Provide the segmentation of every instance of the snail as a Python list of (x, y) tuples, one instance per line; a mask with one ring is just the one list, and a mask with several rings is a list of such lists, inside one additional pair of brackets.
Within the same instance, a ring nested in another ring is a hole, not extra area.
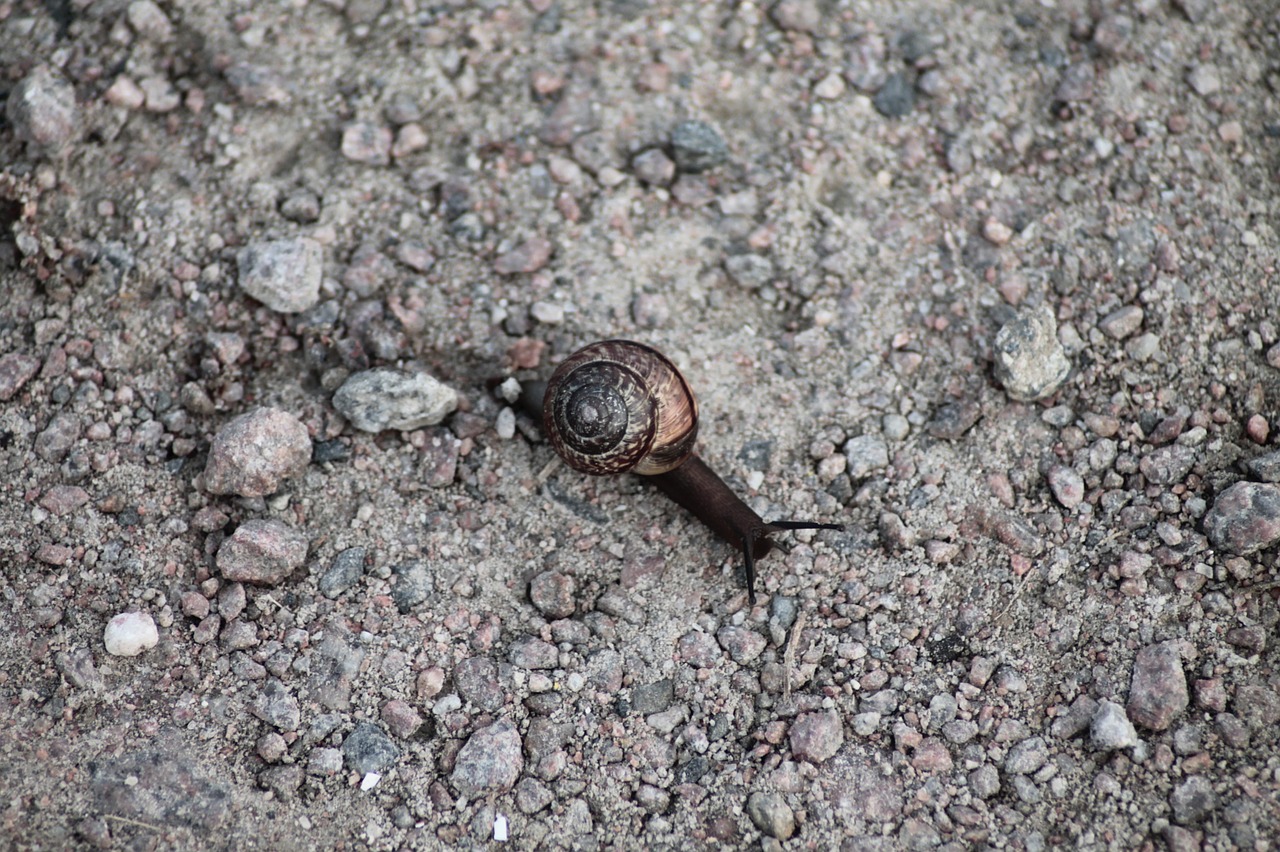
[(782, 520), (766, 522), (742, 501), (715, 472), (693, 452), (698, 430), (698, 405), (691, 388), (674, 364), (657, 350), (642, 343), (616, 339), (589, 344), (564, 360), (544, 386), (537, 382), (526, 384), (524, 408), (542, 420), (544, 431), (555, 451), (574, 469), (596, 476), (629, 472), (647, 476), (658, 488), (744, 554), (748, 601), (755, 605), (755, 562), (780, 545), (770, 537), (782, 531), (804, 529), (844, 529), (838, 524)]

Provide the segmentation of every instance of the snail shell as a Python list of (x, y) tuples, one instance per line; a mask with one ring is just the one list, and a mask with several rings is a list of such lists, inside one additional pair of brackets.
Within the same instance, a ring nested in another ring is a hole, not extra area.
[(673, 363), (656, 350), (644, 344), (623, 340), (608, 340), (585, 346), (563, 362), (549, 380), (543, 406), (543, 427), (554, 449), (570, 466), (582, 472), (598, 475), (630, 472), (646, 475), (662, 474), (677, 467), (692, 453), (697, 433), (697, 402), (690, 388)]

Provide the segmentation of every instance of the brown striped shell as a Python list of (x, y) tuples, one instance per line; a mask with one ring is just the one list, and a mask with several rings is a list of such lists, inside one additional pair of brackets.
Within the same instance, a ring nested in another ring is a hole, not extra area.
[(674, 469), (692, 453), (697, 433), (697, 402), (690, 388), (671, 361), (648, 345), (624, 340), (609, 340), (588, 345), (567, 358), (548, 381), (543, 410), (544, 430), (557, 453), (575, 470), (598, 475), (631, 472), (650, 476)]

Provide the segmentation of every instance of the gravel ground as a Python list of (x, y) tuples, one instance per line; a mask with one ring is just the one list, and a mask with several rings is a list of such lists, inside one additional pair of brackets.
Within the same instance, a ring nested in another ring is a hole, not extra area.
[[(0, 618), (2, 838), (8, 848), (478, 848), (502, 839), (513, 848), (1272, 849), (1280, 833), (1280, 297), (1280, 15), (1273, 0), (995, 1), (780, 0), (776, 3), (340, 0), (282, 3), (0, 0)], [(759, 605), (749, 607), (736, 553), (636, 476), (588, 478), (561, 464), (514, 400), (580, 344), (616, 335), (653, 343), (678, 362), (701, 399), (700, 453), (762, 516), (845, 523), (846, 530), (794, 533), (790, 553), (762, 560)]]

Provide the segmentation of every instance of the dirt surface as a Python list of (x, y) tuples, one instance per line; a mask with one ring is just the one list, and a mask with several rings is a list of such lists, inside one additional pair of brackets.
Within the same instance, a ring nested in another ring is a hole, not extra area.
[[(514, 848), (1273, 848), (1280, 829), (1279, 460), (1280, 340), (1280, 15), (1273, 0), (977, 3), (787, 0), (777, 3), (324, 1), (281, 3), (0, 0), (0, 618), (0, 834), (9, 848), (478, 848), (504, 833)], [(759, 605), (748, 608), (738, 555), (638, 477), (587, 478), (560, 464), (531, 421), (510, 411), (502, 380), (541, 378), (580, 344), (618, 335), (653, 343), (683, 368), (701, 403), (700, 453), (762, 516), (846, 523), (846, 531), (786, 535), (792, 551), (762, 560)], [(361, 432), (334, 407), (338, 387), (377, 366), (436, 378), (449, 415), (436, 423)], [(113, 634), (107, 622), (122, 612), (147, 613), (157, 629)]]

